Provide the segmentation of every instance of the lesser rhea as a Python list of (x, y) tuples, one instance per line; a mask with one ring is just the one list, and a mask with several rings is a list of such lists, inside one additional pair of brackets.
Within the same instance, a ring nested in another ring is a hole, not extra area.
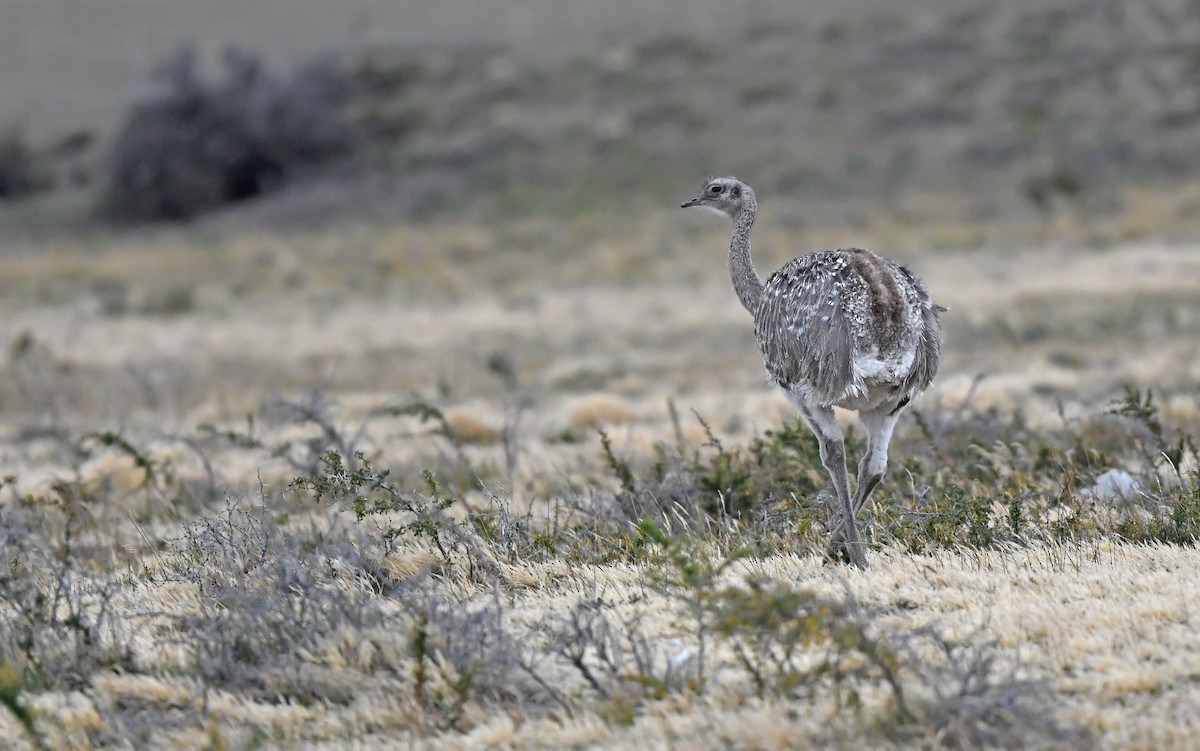
[[(756, 338), (767, 370), (818, 438), (822, 463), (830, 474), (840, 514), (827, 554), (865, 569), (867, 562), (855, 517), (885, 474), (889, 442), (900, 412), (931, 383), (939, 368), (941, 335), (939, 312), (945, 309), (934, 304), (917, 278), (899, 263), (859, 248), (813, 252), (791, 260), (764, 282), (753, 266), (749, 239), (758, 208), (753, 189), (733, 176), (710, 179), (694, 197), (682, 203), (681, 207), (704, 206), (728, 215), (734, 223), (727, 257), (733, 286), (742, 303), (754, 317)], [(860, 463), (853, 495), (848, 483), (842, 431), (834, 415), (834, 406), (856, 411), (869, 436), (867, 452)]]

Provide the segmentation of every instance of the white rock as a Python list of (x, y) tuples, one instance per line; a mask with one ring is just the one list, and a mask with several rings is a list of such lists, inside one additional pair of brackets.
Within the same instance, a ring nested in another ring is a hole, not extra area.
[(1097, 478), (1094, 485), (1081, 491), (1081, 495), (1103, 501), (1130, 500), (1141, 490), (1137, 481), (1129, 472), (1114, 468), (1106, 471)]

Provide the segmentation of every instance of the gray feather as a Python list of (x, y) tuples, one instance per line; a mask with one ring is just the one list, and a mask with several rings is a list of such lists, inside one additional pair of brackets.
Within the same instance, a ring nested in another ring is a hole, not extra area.
[(853, 334), (844, 304), (844, 293), (850, 281), (846, 264), (832, 253), (814, 253), (795, 259), (768, 278), (755, 319), (755, 332), (766, 367), (773, 380), (786, 388), (804, 385), (823, 403), (832, 403), (851, 385), (853, 378), (852, 356)]
[(941, 332), (937, 309), (914, 276), (895, 262), (857, 248), (807, 254), (788, 263), (767, 280), (755, 316), (755, 334), (770, 378), (786, 389), (806, 389), (819, 404), (833, 405), (868, 385), (856, 378), (855, 358), (868, 355), (884, 359), (901, 356), (911, 348), (913, 354), (911, 368), (889, 384), (895, 388), (898, 401), (916, 396), (931, 383), (939, 368)]

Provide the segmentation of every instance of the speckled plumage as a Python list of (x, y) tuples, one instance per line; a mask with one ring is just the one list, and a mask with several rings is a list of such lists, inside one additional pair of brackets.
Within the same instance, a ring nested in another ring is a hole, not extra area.
[[(753, 314), (755, 335), (767, 370), (818, 438), (822, 462), (831, 476), (841, 516), (830, 545), (830, 554), (865, 568), (867, 564), (855, 518), (884, 474), (892, 431), (903, 408), (929, 386), (939, 369), (941, 334), (939, 310), (913, 274), (892, 260), (858, 248), (811, 253), (792, 260), (764, 281), (753, 267), (749, 239), (758, 209), (753, 189), (734, 177), (708, 179), (697, 195), (680, 205), (713, 208), (734, 220), (728, 256), (731, 281), (742, 304)], [(860, 463), (856, 488), (852, 497), (847, 477), (842, 430), (834, 415), (834, 406), (857, 411), (868, 434), (868, 451)]]
[(765, 282), (762, 298), (754, 311), (755, 332), (764, 363), (772, 379), (786, 390), (801, 390), (822, 406), (853, 406), (864, 403), (899, 402), (915, 397), (929, 385), (937, 371), (940, 358), (940, 327), (937, 308), (912, 274), (895, 262), (859, 248), (811, 253), (788, 262)]

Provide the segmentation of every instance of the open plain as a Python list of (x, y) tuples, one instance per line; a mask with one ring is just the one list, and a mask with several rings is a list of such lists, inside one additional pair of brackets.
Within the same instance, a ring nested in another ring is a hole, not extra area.
[[(326, 179), (177, 225), (116, 226), (79, 215), (78, 195), (0, 206), (0, 747), (17, 749), (944, 748), (1189, 749), (1200, 728), (1200, 617), (1198, 591), (1200, 384), (1200, 189), (1189, 176), (1113, 179), (1046, 197), (1021, 179), (1053, 148), (996, 168), (1000, 186), (942, 163), (927, 143), (890, 132), (874, 148), (916, 149), (913, 180), (857, 199), (851, 177), (821, 198), (811, 182), (852, 171), (851, 158), (796, 176), (765, 162), (766, 141), (734, 148), (733, 168), (765, 175), (753, 249), (761, 272), (809, 250), (860, 245), (901, 260), (946, 308), (943, 373), (899, 423), (889, 474), (862, 518), (871, 566), (864, 572), (822, 561), (831, 522), (826, 478), (812, 439), (766, 376), (725, 267), (726, 223), (677, 209), (708, 171), (666, 151), (670, 172), (644, 178), (624, 141), (696, 136), (715, 155), (727, 124), (701, 105), (691, 126), (683, 97), (653, 121), (617, 120), (614, 133), (580, 151), (547, 124), (499, 178), (495, 161), (470, 174)], [(698, 41), (611, 47), (624, 19), (583, 18), (608, 30), (594, 53), (606, 97), (565, 106), (538, 60), (512, 74), (482, 18), (462, 34), (512, 88), (573, 119), (655, 91), (633, 60), (656, 49), (663, 70), (684, 60), (718, 73), (727, 58), (703, 21), (686, 25)], [(803, 76), (798, 90), (738, 79), (743, 100), (779, 107), (810, 92)], [(825, 7), (804, 33), (852, 42), (884, 21), (831, 22)], [(913, 35), (990, 23), (932, 2)], [(991, 144), (991, 127), (912, 108)], [(407, 198), (431, 181), (451, 195), (416, 211)], [(879, 72), (850, 61), (827, 75), (853, 83)], [(785, 47), (754, 24), (740, 39), (764, 39), (763, 60)], [(458, 119), (431, 102), (428, 117), (447, 128)], [(582, 23), (567, 14), (545, 27), (567, 34)], [(599, 154), (571, 175), (554, 163)], [(771, 113), (758, 110), (756, 136), (772, 133)], [(465, 207), (454, 186), (480, 198), (485, 208)], [(964, 195), (936, 193), (948, 173)], [(788, 152), (802, 163), (824, 140)], [(633, 20), (667, 25), (667, 10)], [(86, 116), (105, 117), (107, 102), (92, 102)], [(837, 140), (818, 120), (813, 138)], [(546, 180), (531, 196), (519, 182)]]

